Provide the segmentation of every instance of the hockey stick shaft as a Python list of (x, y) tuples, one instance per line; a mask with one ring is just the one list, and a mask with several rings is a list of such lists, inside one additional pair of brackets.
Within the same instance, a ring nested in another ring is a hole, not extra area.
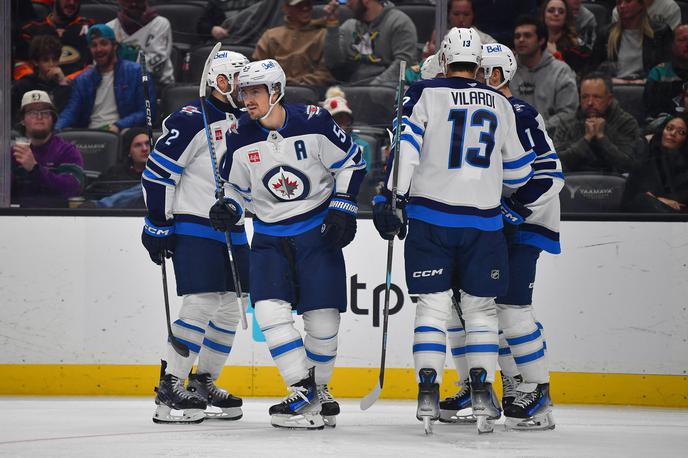
[[(224, 199), (224, 190), (220, 182), (219, 171), (215, 149), (210, 133), (205, 106), (206, 95), (207, 77), (213, 59), (222, 46), (218, 41), (211, 51), (206, 60), (199, 87), (200, 104), (206, 137), (213, 170), (213, 175), (215, 183), (215, 193), (217, 199)], [(230, 263), (230, 268), (240, 311), (242, 329), (246, 330), (248, 326), (246, 311), (243, 305), (243, 295), (238, 268), (235, 258), (231, 237), (230, 228), (225, 233), (227, 249)]]
[[(374, 404), (379, 397), (384, 383), (384, 375), (385, 371), (389, 313), (389, 306), (391, 290), (391, 280), (394, 244), (394, 236), (388, 243), (387, 251), (386, 274), (383, 314), (383, 321), (380, 370), (379, 375), (378, 382), (374, 390), (361, 400), (360, 405), (361, 410), (365, 410)], [(397, 103), (396, 126), (394, 138), (393, 150), (396, 155), (393, 161), (392, 180), (392, 200), (391, 205), (392, 213), (396, 212), (397, 181), (398, 181), (400, 135), (402, 122), (403, 96), (406, 65), (406, 61), (401, 61), (397, 94)]]
[[(162, 274), (163, 290), (166, 318), (166, 323), (168, 334), (168, 339), (176, 352), (183, 357), (189, 357), (189, 349), (183, 343), (176, 339), (172, 331), (171, 322), (168, 290), (166, 268), (166, 258), (167, 254), (164, 250), (161, 256), (161, 268)], [(139, 61), (141, 66), (142, 76), (142, 81), (145, 101), (147, 134), (149, 138), (149, 150), (151, 154), (154, 149), (154, 142), (152, 126), (152, 115), (148, 73), (146, 67), (146, 61), (144, 53), (140, 50), (139, 55)]]

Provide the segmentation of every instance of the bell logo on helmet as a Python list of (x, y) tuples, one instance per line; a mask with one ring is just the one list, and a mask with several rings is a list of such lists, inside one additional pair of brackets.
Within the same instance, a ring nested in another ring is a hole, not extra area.
[(270, 61), (265, 61), (267, 62), (263, 62), (262, 65), (263, 69), (267, 70), (270, 69), (275, 68), (275, 66), (274, 62)]
[(489, 53), (502, 52), (502, 48), (501, 45), (486, 45), (486, 51)]
[(227, 58), (228, 56), (228, 52), (226, 51), (221, 51), (217, 53), (214, 58), (215, 59)]

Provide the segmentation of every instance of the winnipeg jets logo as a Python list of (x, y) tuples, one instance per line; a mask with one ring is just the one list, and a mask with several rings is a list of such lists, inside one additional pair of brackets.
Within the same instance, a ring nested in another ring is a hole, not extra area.
[(320, 110), (320, 108), (316, 106), (312, 105), (308, 105), (307, 108), (308, 119), (310, 120), (313, 116), (317, 116), (319, 114)]
[(195, 113), (200, 114), (201, 112), (194, 106), (185, 106), (179, 110), (182, 112), (188, 115), (191, 115)]
[(264, 185), (270, 192), (274, 196), (281, 201), (291, 201), (304, 199), (308, 196), (310, 187), (309, 181), (306, 175), (294, 168), (284, 165), (273, 167), (273, 169), (266, 173), (262, 181)]

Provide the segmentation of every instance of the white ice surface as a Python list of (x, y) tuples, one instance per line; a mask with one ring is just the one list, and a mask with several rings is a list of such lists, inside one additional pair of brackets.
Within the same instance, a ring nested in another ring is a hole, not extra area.
[(426, 438), (421, 423), (415, 419), (415, 403), (404, 401), (378, 401), (369, 411), (360, 412), (357, 400), (343, 400), (337, 428), (318, 431), (279, 430), (270, 426), (267, 408), (276, 400), (261, 398), (245, 400), (244, 418), (236, 422), (206, 421), (198, 425), (155, 425), (151, 420), (153, 409), (152, 398), (16, 397), (0, 397), (0, 456), (23, 457), (207, 457), (355, 456), (359, 458), (371, 456), (418, 457), (562, 457), (688, 457), (688, 410), (587, 406), (555, 406), (556, 430), (543, 432), (507, 432), (499, 425), (493, 434), (478, 436), (473, 426), (435, 424), (435, 434)]

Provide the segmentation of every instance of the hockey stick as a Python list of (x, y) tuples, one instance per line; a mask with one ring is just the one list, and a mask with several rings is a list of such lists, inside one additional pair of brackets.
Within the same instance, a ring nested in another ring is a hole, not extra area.
[[(180, 356), (189, 357), (189, 350), (183, 343), (176, 339), (171, 328), (171, 323), (168, 291), (166, 269), (166, 251), (162, 251), (161, 262), (163, 289), (166, 317), (166, 322), (168, 334), (168, 339), (173, 348)], [(149, 150), (151, 154), (154, 149), (154, 141), (152, 127), (152, 116), (149, 85), (149, 79), (146, 64), (145, 56), (143, 52), (139, 50), (139, 60), (142, 72), (142, 81), (144, 93), (146, 113), (146, 120), (147, 134), (149, 138)]]
[[(215, 193), (217, 199), (224, 199), (224, 190), (220, 183), (219, 172), (215, 150), (211, 137), (205, 107), (207, 81), (207, 77), (213, 59), (222, 46), (218, 41), (211, 51), (206, 60), (199, 86), (199, 92), (202, 115), (206, 136), (213, 169), (213, 175), (215, 183)], [(248, 329), (248, 324), (245, 309), (243, 305), (243, 295), (237, 266), (232, 246), (230, 229), (228, 228), (225, 234), (230, 264), (230, 268), (236, 292), (238, 304), (241, 314), (241, 323), (244, 330)]]
[[(380, 370), (378, 382), (373, 391), (371, 392), (360, 401), (360, 406), (361, 410), (365, 410), (372, 406), (379, 397), (383, 387), (385, 366), (388, 328), (389, 308), (391, 285), (391, 277), (393, 254), (394, 237), (388, 241), (386, 271), (386, 279), (384, 300), (382, 337)], [(402, 105), (406, 65), (406, 61), (401, 61), (398, 87), (397, 92), (397, 112), (396, 123), (397, 125), (394, 136), (394, 149), (396, 156), (393, 161), (392, 182), (392, 191), (391, 206), (392, 214), (396, 212), (396, 202), (399, 160), (400, 133), (402, 122)]]

